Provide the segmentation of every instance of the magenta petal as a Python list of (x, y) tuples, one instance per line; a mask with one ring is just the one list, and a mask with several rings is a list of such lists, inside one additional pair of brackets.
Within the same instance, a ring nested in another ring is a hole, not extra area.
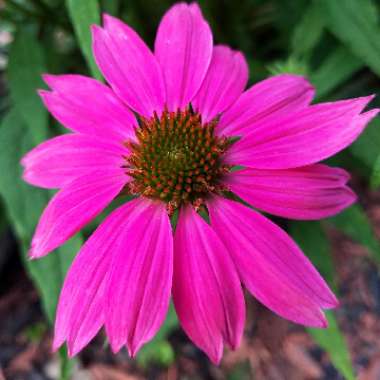
[(216, 196), (208, 204), (212, 226), (231, 253), (242, 280), (250, 292), (261, 302), (269, 308), (283, 317), (308, 326), (322, 327), (326, 326), (326, 321), (320, 308), (334, 308), (337, 304), (337, 300), (322, 278), (291, 238), (280, 228), (263, 216), (239, 203), (224, 199)]
[(129, 179), (122, 171), (116, 169), (106, 172), (91, 172), (74, 180), (56, 194), (51, 200), (45, 209), (40, 219), (32, 240), (31, 249), (28, 255), (32, 258), (37, 258), (42, 257), (62, 244), (100, 213), (118, 194)]
[(154, 111), (160, 112), (163, 109), (165, 101), (165, 92), (161, 70), (153, 54), (136, 32), (126, 24), (116, 18), (106, 15), (104, 18), (104, 29), (93, 25), (93, 47), (94, 53), (97, 63), (103, 74), (114, 90), (124, 102), (138, 113), (147, 117), (152, 116)]
[(121, 167), (125, 161), (123, 157), (129, 151), (121, 144), (110, 143), (92, 136), (80, 134), (68, 134), (52, 138), (42, 143), (25, 155), (21, 161), (25, 169), (23, 176), (24, 180), (29, 183), (38, 186), (48, 188), (60, 188), (67, 184), (77, 177), (85, 175), (91, 171), (104, 170)]
[(295, 169), (278, 170), (246, 169), (232, 172), (225, 178), (225, 182), (234, 193), (255, 207), (275, 215), (295, 219), (319, 219), (335, 215), (356, 201), (356, 196), (346, 184), (350, 175), (342, 169), (329, 167), (321, 164), (314, 165)]
[(244, 166), (259, 169), (285, 169), (299, 167), (315, 163), (327, 158), (344, 149), (356, 139), (371, 119), (378, 113), (377, 108), (360, 115), (361, 112), (373, 96), (366, 97), (330, 103), (324, 103), (312, 106), (299, 112), (280, 119), (275, 122), (264, 123), (253, 132), (245, 136), (233, 145), (226, 155), (226, 162), (231, 164)]
[(257, 123), (281, 117), (295, 112), (308, 106), (314, 95), (314, 90), (311, 84), (307, 80), (300, 76), (288, 74), (283, 74), (269, 78), (258, 83), (253, 86), (241, 95), (234, 105), (223, 114), (218, 125), (218, 133), (228, 135), (242, 135), (254, 131)]
[(132, 201), (136, 206), (120, 234), (118, 242), (113, 247), (113, 257), (111, 265), (111, 271), (106, 293), (106, 329), (113, 351), (118, 351), (125, 343), (131, 356), (135, 355), (142, 345), (154, 336), (165, 318), (168, 309), (172, 283), (173, 261), (173, 242), (171, 226), (164, 203), (151, 201), (146, 199)]
[(155, 54), (162, 70), (166, 87), (167, 99), (167, 103), (169, 110), (183, 109), (191, 100), (199, 89), (206, 74), (211, 59), (213, 46), (211, 30), (203, 17), (200, 9), (198, 5), (194, 3), (189, 5), (184, 3), (180, 3), (173, 6), (164, 16), (158, 28), (155, 44)]
[(195, 110), (201, 112), (203, 122), (208, 122), (233, 104), (243, 91), (248, 81), (248, 65), (242, 53), (237, 51), (232, 50), (226, 46), (214, 46), (211, 62), (205, 78), (200, 89), (195, 97), (191, 102)]
[(100, 225), (83, 246), (74, 261), (66, 277), (61, 293), (58, 306), (55, 327), (54, 347), (55, 351), (67, 339), (70, 357), (76, 354), (94, 337), (105, 322), (104, 308), (105, 304), (105, 287), (108, 277), (114, 247), (123, 231), (128, 219), (134, 208), (134, 202), (129, 202), (116, 210)]
[(181, 325), (191, 340), (207, 354), (214, 363), (219, 363), (223, 352), (223, 340), (234, 348), (238, 346), (242, 335), (245, 317), (245, 311), (244, 300), (240, 283), (235, 267), (227, 250), (210, 226), (195, 212), (191, 206), (185, 206), (181, 208), (174, 239), (174, 263), (173, 296), (174, 303)]
[(56, 119), (69, 129), (82, 133), (100, 137), (104, 139), (115, 141), (124, 141), (129, 137), (133, 136), (134, 132), (133, 126), (137, 124), (134, 116), (126, 106), (118, 99), (110, 88), (103, 84), (93, 79), (79, 75), (44, 75), (44, 80), (51, 88), (53, 92), (43, 91), (39, 92), (46, 106)]

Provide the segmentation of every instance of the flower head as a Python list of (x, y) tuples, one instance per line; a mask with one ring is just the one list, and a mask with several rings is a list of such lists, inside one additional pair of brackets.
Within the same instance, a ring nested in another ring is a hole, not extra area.
[[(324, 327), (327, 323), (322, 310), (337, 306), (337, 300), (321, 277), (291, 238), (271, 221), (241, 201), (265, 212), (288, 218), (311, 220), (333, 215), (355, 202), (355, 194), (346, 186), (350, 176), (344, 170), (317, 163), (351, 144), (379, 110), (363, 111), (372, 96), (310, 106), (315, 91), (305, 78), (294, 75), (277, 75), (244, 90), (248, 79), (248, 67), (243, 55), (225, 46), (213, 46), (211, 31), (197, 4), (180, 3), (173, 6), (164, 16), (159, 27), (153, 53), (129, 26), (111, 16), (105, 16), (103, 27), (93, 26), (93, 47), (95, 58), (109, 85), (78, 75), (45, 75), (44, 79), (52, 90), (39, 92), (48, 110), (72, 132), (44, 142), (23, 157), (24, 180), (40, 187), (60, 189), (43, 212), (32, 241), (30, 256), (35, 259), (44, 256), (62, 244), (96, 216), (116, 197), (133, 196), (108, 216), (85, 243), (70, 268), (60, 296), (55, 327), (55, 349), (67, 341), (70, 355), (76, 355), (104, 326), (113, 351), (126, 346), (132, 356), (157, 332), (165, 317), (171, 296), (181, 324), (190, 339), (216, 363), (221, 359), (224, 342), (234, 349), (240, 343), (246, 313), (241, 283), (263, 304), (283, 317), (308, 326)], [(178, 211), (177, 225), (173, 234), (170, 217)]]

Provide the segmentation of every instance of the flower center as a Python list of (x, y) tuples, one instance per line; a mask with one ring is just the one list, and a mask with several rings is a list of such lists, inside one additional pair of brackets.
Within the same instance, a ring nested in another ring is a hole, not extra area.
[(151, 198), (163, 200), (168, 203), (168, 210), (170, 214), (183, 203), (191, 203), (198, 207), (202, 204), (205, 197), (211, 192), (215, 192), (222, 189), (220, 179), (223, 174), (229, 171), (230, 167), (222, 163), (221, 157), (230, 145), (230, 141), (223, 137), (218, 137), (213, 133), (218, 120), (215, 119), (208, 123), (202, 123), (201, 116), (190, 108), (184, 111), (170, 112), (164, 111), (159, 118), (155, 113), (154, 117), (148, 119), (139, 117), (139, 127), (135, 129), (136, 139), (126, 143), (131, 153), (126, 159), (125, 165), (128, 175), (134, 179), (128, 186), (130, 193), (142, 195)]

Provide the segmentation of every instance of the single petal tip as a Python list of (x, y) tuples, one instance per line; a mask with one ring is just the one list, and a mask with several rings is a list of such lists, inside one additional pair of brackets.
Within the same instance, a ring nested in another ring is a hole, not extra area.
[(103, 25), (106, 30), (109, 26), (111, 22), (112, 23), (114, 20), (118, 20), (116, 18), (111, 15), (107, 13), (103, 13), (102, 15)]
[(325, 329), (328, 328), (328, 322), (326, 317), (324, 313), (322, 313), (321, 324), (321, 326), (320, 327)]
[(223, 355), (223, 350), (220, 350), (222, 351), (209, 355), (211, 354), (207, 354), (209, 358), (214, 365), (219, 366)]
[(43, 73), (41, 76), (44, 82), (50, 87), (52, 87), (51, 84), (53, 80), (58, 76), (56, 75), (55, 75), (47, 73)]
[(64, 340), (60, 339), (54, 338), (53, 343), (51, 349), (52, 352), (54, 353), (58, 351), (63, 344), (64, 342)]
[(90, 27), (91, 33), (93, 37), (94, 38), (98, 36), (102, 33), (104, 32), (103, 28), (96, 24), (92, 24)]
[(41, 89), (37, 89), (37, 93), (40, 97), (44, 99), (44, 98), (50, 94), (51, 94), (51, 92), (47, 90)]
[(68, 346), (67, 353), (68, 356), (71, 360), (79, 351), (80, 350), (75, 350), (73, 346), (72, 345), (68, 343), (67, 346)]
[(139, 350), (139, 347), (135, 346), (129, 346), (127, 345), (126, 347), (129, 355), (131, 358), (135, 358)]
[(33, 244), (33, 242), (28, 253), (28, 255), (27, 255), (29, 260), (33, 260), (37, 259), (41, 257), (37, 252), (37, 250)]

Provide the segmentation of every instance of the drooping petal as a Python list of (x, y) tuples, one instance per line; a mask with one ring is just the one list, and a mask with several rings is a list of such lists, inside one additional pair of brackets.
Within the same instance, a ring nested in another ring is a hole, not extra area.
[(162, 69), (166, 89), (167, 99), (167, 103), (169, 110), (183, 109), (188, 104), (198, 91), (206, 74), (212, 55), (212, 33), (207, 23), (203, 17), (199, 7), (195, 2), (189, 5), (184, 3), (180, 3), (175, 5), (164, 15), (158, 29), (155, 44), (155, 54)]
[(89, 135), (79, 134), (68, 134), (55, 137), (42, 143), (25, 155), (21, 161), (25, 169), (23, 176), (24, 180), (29, 183), (38, 186), (48, 188), (59, 188), (64, 186), (77, 177), (85, 175), (91, 171), (104, 170), (121, 167), (124, 161), (123, 156), (129, 152), (122, 144), (111, 143)]
[(152, 116), (154, 111), (160, 112), (163, 108), (166, 99), (161, 70), (153, 54), (136, 32), (126, 24), (112, 16), (104, 15), (104, 29), (97, 26), (92, 26), (93, 38), (93, 48), (96, 61), (103, 74), (114, 90), (127, 105), (141, 115), (148, 117)]
[(225, 247), (212, 229), (189, 205), (181, 209), (174, 239), (174, 253), (173, 300), (180, 323), (191, 340), (206, 353), (214, 363), (219, 363), (223, 350), (223, 340), (234, 348), (238, 346), (241, 338), (244, 324), (245, 314), (244, 300), (240, 283), (235, 267)]
[(279, 170), (245, 169), (232, 172), (224, 179), (230, 189), (240, 197), (255, 207), (275, 215), (295, 219), (319, 219), (335, 215), (356, 201), (356, 196), (346, 184), (350, 175), (342, 169), (329, 167), (321, 164), (316, 164), (309, 166), (295, 169)]
[(56, 194), (51, 200), (45, 209), (41, 217), (32, 240), (31, 249), (28, 255), (32, 258), (37, 258), (42, 257), (62, 244), (100, 213), (118, 194), (129, 179), (122, 171), (117, 168), (106, 172), (91, 172), (74, 180)]
[(229, 47), (221, 45), (214, 47), (211, 62), (205, 78), (200, 89), (194, 99), (191, 101), (193, 108), (201, 113), (203, 122), (208, 122), (233, 104), (243, 91), (248, 81), (248, 66), (246, 60), (241, 52), (231, 50)]
[(216, 197), (209, 201), (208, 205), (212, 226), (229, 250), (240, 274), (242, 281), (248, 289), (259, 301), (278, 314), (297, 323), (318, 327), (326, 327), (326, 321), (320, 308), (333, 308), (338, 304), (335, 297), (319, 274), (290, 237), (276, 225), (263, 216), (239, 203), (218, 197)]
[(314, 94), (314, 89), (310, 83), (304, 78), (300, 76), (288, 74), (281, 74), (262, 81), (256, 84), (242, 94), (232, 107), (223, 114), (217, 128), (218, 134), (233, 135), (242, 135), (254, 131), (257, 123), (282, 117), (302, 109), (309, 105), (313, 98)]
[(55, 118), (66, 127), (74, 131), (99, 137), (105, 139), (119, 142), (133, 136), (134, 130), (133, 126), (137, 125), (135, 118), (131, 111), (118, 99), (110, 88), (94, 79), (79, 75), (44, 75), (44, 80), (51, 88), (53, 92), (43, 91), (39, 92), (43, 100), (45, 105)]
[(309, 165), (325, 159), (344, 149), (358, 137), (368, 123), (380, 111), (375, 109), (362, 114), (359, 114), (373, 97), (369, 96), (355, 99), (330, 103), (324, 103), (312, 106), (297, 113), (270, 123), (260, 125), (255, 132), (245, 136), (231, 147), (226, 156), (226, 162), (258, 169), (283, 169), (294, 168)]
[(53, 347), (56, 351), (67, 340), (69, 355), (74, 356), (94, 337), (105, 322), (105, 289), (109, 274), (111, 261), (115, 245), (117, 245), (130, 216), (133, 212), (134, 202), (128, 202), (116, 210), (105, 219), (83, 246), (74, 261), (66, 277), (60, 296), (57, 312)]
[(131, 356), (134, 356), (143, 344), (154, 336), (165, 318), (168, 309), (172, 283), (173, 261), (173, 240), (170, 222), (164, 203), (144, 199), (133, 201), (135, 206), (133, 215), (125, 226), (119, 238), (119, 243), (113, 247), (113, 257), (110, 276), (106, 292), (106, 329), (113, 351), (117, 352), (125, 343)]

